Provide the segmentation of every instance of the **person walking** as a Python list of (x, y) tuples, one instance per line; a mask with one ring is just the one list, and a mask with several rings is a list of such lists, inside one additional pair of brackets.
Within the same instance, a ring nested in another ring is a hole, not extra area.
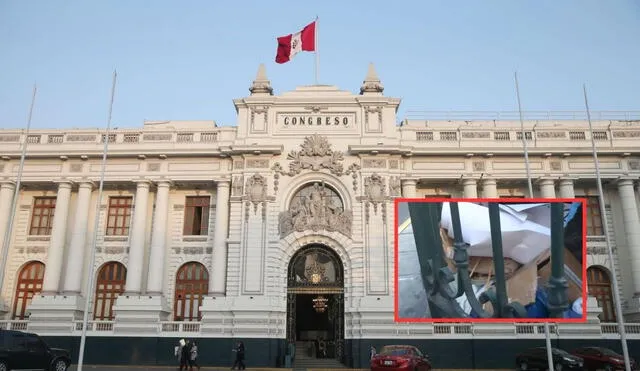
[(235, 370), (237, 366), (239, 371), (240, 370), (245, 370), (246, 368), (244, 361), (245, 353), (245, 349), (244, 345), (242, 341), (240, 341), (236, 344), (236, 348), (232, 351), (236, 352), (235, 362), (234, 363), (231, 369), (231, 370)]
[(180, 371), (184, 371), (188, 370), (190, 357), (191, 343), (182, 339), (180, 342), (182, 346), (180, 350)]
[(194, 365), (199, 371), (201, 367), (197, 364), (198, 350), (197, 344), (196, 344), (194, 340), (191, 340), (190, 345), (191, 343), (190, 350), (190, 357), (189, 361), (190, 371), (194, 371), (193, 370)]

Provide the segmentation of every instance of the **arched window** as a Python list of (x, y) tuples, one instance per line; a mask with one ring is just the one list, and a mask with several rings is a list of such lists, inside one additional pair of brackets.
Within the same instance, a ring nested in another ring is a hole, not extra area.
[(180, 267), (176, 275), (176, 281), (174, 303), (174, 315), (175, 321), (198, 321), (201, 319), (200, 308), (203, 298), (208, 292), (209, 274), (206, 268), (201, 264), (197, 262), (189, 262)]
[(13, 312), (13, 318), (15, 319), (22, 320), (28, 317), (27, 308), (31, 301), (33, 296), (41, 292), (42, 288), (45, 268), (44, 264), (38, 261), (32, 261), (25, 264), (19, 273), (16, 288)]
[(101, 267), (97, 277), (95, 298), (94, 315), (94, 320), (113, 320), (114, 316), (112, 308), (116, 300), (125, 290), (126, 278), (127, 271), (125, 266), (118, 262), (108, 262)]
[(607, 271), (601, 267), (594, 266), (587, 268), (587, 273), (588, 289), (589, 295), (595, 297), (602, 311), (603, 312), (599, 315), (601, 322), (616, 322), (616, 317), (613, 302), (613, 297), (610, 277)]

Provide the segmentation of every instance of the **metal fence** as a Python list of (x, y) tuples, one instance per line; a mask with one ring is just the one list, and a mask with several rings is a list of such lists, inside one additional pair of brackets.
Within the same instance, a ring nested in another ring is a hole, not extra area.
[[(509, 302), (507, 292), (499, 204), (494, 202), (488, 204), (488, 214), (490, 225), (495, 285), (477, 297), (472, 285), (469, 269), (468, 243), (463, 242), (458, 202), (449, 202), (454, 239), (454, 250), (453, 259), (457, 273), (457, 289), (451, 288), (455, 278), (445, 259), (443, 245), (439, 231), (439, 224), (443, 203), (415, 202), (408, 205), (422, 278), (432, 318), (469, 318), (456, 299), (465, 294), (474, 314), (481, 318), (528, 318), (527, 311), (521, 302)], [(564, 273), (564, 203), (550, 203), (551, 213), (551, 274), (548, 284), (548, 304), (549, 318), (561, 318), (568, 305), (568, 285)], [(483, 307), (488, 301), (492, 307), (492, 313), (487, 312)]]

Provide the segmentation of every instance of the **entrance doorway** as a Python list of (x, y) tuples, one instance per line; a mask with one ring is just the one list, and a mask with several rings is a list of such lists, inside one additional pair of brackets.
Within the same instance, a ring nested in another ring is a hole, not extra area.
[(302, 248), (291, 259), (288, 269), (287, 341), (296, 345), (296, 356), (301, 355), (308, 357), (342, 360), (344, 347), (344, 293), (343, 264), (335, 252), (326, 246), (314, 244)]

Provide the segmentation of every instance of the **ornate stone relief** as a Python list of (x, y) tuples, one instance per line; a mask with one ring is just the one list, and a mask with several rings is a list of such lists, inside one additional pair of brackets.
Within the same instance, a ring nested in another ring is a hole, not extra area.
[(269, 160), (265, 159), (250, 159), (246, 161), (247, 168), (268, 168), (269, 166)]
[(378, 114), (378, 121), (381, 126), (382, 122), (382, 106), (375, 106), (377, 107), (370, 106), (366, 106), (365, 109), (365, 123), (368, 124), (369, 122), (369, 115), (372, 114)]
[[(365, 178), (364, 184), (364, 196), (360, 196), (356, 198), (364, 203), (366, 221), (368, 222), (370, 213), (370, 207), (373, 207), (374, 213), (377, 214), (379, 205), (382, 213), (383, 221), (386, 221), (387, 214), (386, 205), (386, 201), (390, 200), (393, 196), (387, 195), (386, 182), (383, 177), (375, 173), (370, 176)], [(390, 193), (395, 192), (399, 192), (399, 185), (397, 185), (398, 190), (390, 190)], [(390, 180), (390, 184), (394, 182), (394, 180)]]
[(235, 169), (243, 169), (243, 160), (236, 160), (232, 163), (234, 164), (233, 167)]
[(390, 177), (389, 182), (389, 196), (392, 197), (400, 197), (401, 195), (401, 180), (399, 176), (393, 176), (395, 177)]
[(280, 175), (293, 176), (300, 174), (304, 170), (319, 171), (323, 170), (328, 170), (333, 174), (337, 176), (352, 175), (353, 179), (354, 191), (357, 190), (357, 172), (361, 167), (355, 163), (351, 164), (345, 172), (343, 162), (344, 158), (342, 152), (331, 149), (331, 145), (326, 137), (318, 134), (314, 134), (305, 138), (300, 151), (292, 150), (287, 157), (287, 160), (292, 160), (289, 164), (289, 171), (285, 171), (278, 161), (270, 168), (275, 172), (274, 181), (274, 186), (276, 193), (278, 188), (278, 180)]
[(251, 115), (250, 119), (251, 121), (251, 125), (253, 125), (255, 121), (255, 116), (258, 115), (262, 115), (263, 117), (265, 126), (267, 125), (268, 119), (268, 106), (252, 106), (251, 108), (250, 106)]
[(247, 179), (245, 187), (245, 194), (243, 198), (245, 202), (245, 216), (248, 220), (250, 206), (253, 205), (254, 213), (257, 213), (259, 204), (263, 206), (263, 215), (265, 217), (267, 201), (271, 201), (275, 198), (267, 196), (267, 179), (263, 176), (257, 173)]
[(613, 133), (613, 137), (616, 138), (631, 138), (640, 137), (640, 131), (635, 131), (627, 130), (625, 131), (614, 131)]
[(232, 196), (242, 196), (243, 192), (243, 177), (242, 175), (238, 175), (233, 177), (232, 182)]
[(640, 161), (636, 160), (630, 160), (628, 163), (629, 169), (632, 170), (640, 170)]
[(364, 159), (363, 162), (363, 168), (386, 168), (386, 160), (382, 159)]
[(550, 164), (551, 170), (556, 171), (560, 171), (562, 167), (560, 161), (551, 161)]
[(474, 161), (473, 164), (473, 170), (476, 171), (484, 171), (485, 169), (485, 162), (483, 161)]
[[(279, 220), (279, 228), (281, 239), (295, 231), (300, 232), (307, 230), (311, 230), (315, 231), (324, 230), (331, 232), (336, 231), (350, 238), (351, 238), (353, 214), (351, 210), (344, 210), (342, 204), (337, 204), (332, 200), (331, 191), (325, 188), (324, 184), (314, 183), (309, 193), (307, 188), (303, 188), (300, 192), (299, 197), (294, 197), (287, 211), (280, 213)], [(306, 194), (301, 194), (304, 190)]]

